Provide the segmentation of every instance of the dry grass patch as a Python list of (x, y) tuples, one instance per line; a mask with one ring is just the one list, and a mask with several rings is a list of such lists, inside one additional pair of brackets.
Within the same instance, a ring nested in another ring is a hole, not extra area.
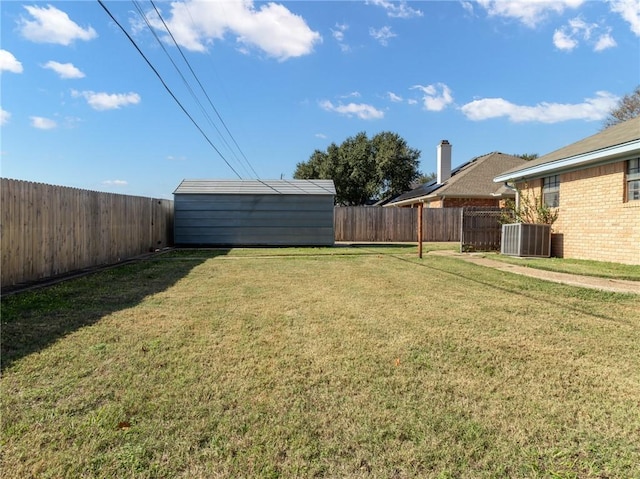
[[(632, 477), (640, 475), (640, 453), (636, 444), (640, 428), (640, 319), (637, 297), (574, 288), (495, 271), (445, 257), (414, 258), (413, 249), (355, 248), (347, 255), (328, 250), (233, 250), (225, 254), (191, 253), (125, 267), (120, 273), (103, 273), (38, 292), (3, 299), (3, 359), (8, 355), (2, 380), (2, 477)], [(77, 326), (31, 346), (35, 331), (53, 317), (67, 319)], [(102, 315), (99, 307), (112, 295), (124, 303), (120, 309), (107, 301)]]

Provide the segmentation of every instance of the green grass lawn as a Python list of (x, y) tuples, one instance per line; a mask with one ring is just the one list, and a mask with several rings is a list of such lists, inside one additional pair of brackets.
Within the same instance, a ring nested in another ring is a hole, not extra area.
[(616, 279), (636, 281), (640, 281), (640, 266), (617, 263), (563, 258), (539, 258), (517, 257), (510, 256), (493, 253), (485, 253), (486, 258), (494, 259), (509, 263), (548, 271)]
[(415, 245), (390, 247), (247, 249), (174, 252), (35, 291), (2, 298), (2, 436), (1, 469), (3, 478), (297, 478), (301, 477), (450, 478), (640, 478), (640, 310), (637, 296), (595, 291), (546, 282), (477, 266), (455, 258), (429, 255), (417, 259)]

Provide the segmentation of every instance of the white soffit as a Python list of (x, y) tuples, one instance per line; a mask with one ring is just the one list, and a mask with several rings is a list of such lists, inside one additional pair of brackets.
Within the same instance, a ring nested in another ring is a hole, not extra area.
[(587, 167), (591, 164), (605, 161), (614, 161), (622, 157), (636, 153), (640, 154), (640, 139), (619, 145), (558, 160), (503, 174), (494, 178), (493, 182), (502, 182), (527, 178), (530, 177), (539, 177), (564, 170), (575, 169), (579, 167)]

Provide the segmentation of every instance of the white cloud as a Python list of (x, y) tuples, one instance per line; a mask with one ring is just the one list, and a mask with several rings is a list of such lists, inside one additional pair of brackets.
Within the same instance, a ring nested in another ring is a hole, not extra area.
[(11, 115), (11, 113), (1, 108), (0, 109), (0, 126), (3, 125), (7, 124), (9, 122)]
[(369, 34), (382, 45), (387, 47), (389, 39), (396, 37), (397, 35), (391, 31), (391, 27), (385, 26), (381, 28), (376, 30), (375, 28), (371, 27), (369, 31)]
[(624, 20), (629, 23), (632, 31), (636, 36), (640, 36), (640, 2), (637, 0), (610, 0), (610, 7), (612, 11), (620, 14)]
[(617, 43), (609, 33), (600, 36), (597, 41), (593, 49), (597, 52), (603, 51), (603, 50), (617, 46)]
[(72, 90), (72, 96), (76, 98), (80, 97), (85, 99), (92, 108), (99, 111), (115, 109), (118, 109), (124, 106), (132, 105), (140, 103), (141, 99), (139, 95), (133, 92), (122, 94), (112, 94), (103, 92), (81, 91)]
[(557, 0), (553, 1), (545, 0), (478, 0), (478, 4), (487, 10), (489, 16), (498, 16), (515, 19), (530, 27), (534, 27), (550, 13), (562, 14), (568, 8), (574, 9), (583, 4), (585, 0)]
[(35, 116), (30, 116), (32, 127), (45, 130), (53, 129), (57, 127), (57, 123), (53, 120), (47, 118)]
[(20, 61), (17, 60), (13, 54), (6, 50), (0, 48), (0, 72), (4, 71), (8, 71), (14, 73), (23, 73), (23, 67)]
[(330, 101), (326, 100), (319, 103), (320, 107), (327, 111), (338, 113), (345, 116), (350, 117), (354, 116), (360, 119), (367, 120), (380, 119), (384, 117), (384, 112), (368, 104), (362, 104), (350, 103), (346, 105), (341, 104), (335, 105)]
[[(302, 17), (293, 13), (282, 5), (272, 2), (254, 8), (253, 0), (209, 1), (188, 0), (183, 2), (171, 2), (171, 17), (165, 20), (178, 44), (191, 51), (203, 52), (216, 40), (223, 40), (228, 32), (234, 36), (239, 47), (246, 52), (251, 48), (258, 48), (270, 56), (282, 61), (292, 58), (310, 54), (316, 44), (322, 41), (321, 35), (310, 28)], [(151, 15), (149, 21), (160, 29), (164, 28), (157, 16)]]
[(328, 138), (326, 134), (320, 133), (316, 133), (314, 136), (317, 138), (322, 139), (326, 139)]
[(413, 89), (417, 89), (423, 92), (422, 102), (425, 109), (429, 111), (441, 111), (454, 101), (453, 99), (450, 88), (446, 85), (442, 83), (438, 83), (426, 86), (416, 85), (410, 88)]
[(23, 6), (34, 20), (28, 20), (21, 17), (19, 24), (21, 34), (28, 40), (38, 43), (51, 43), (68, 46), (76, 40), (82, 40), (87, 41), (97, 37), (96, 31), (91, 27), (84, 29), (71, 20), (66, 13), (48, 4), (46, 7), (28, 6)]
[(129, 183), (125, 180), (121, 180), (117, 179), (115, 180), (108, 180), (102, 181), (103, 186), (104, 185), (111, 186), (125, 186)]
[(48, 61), (43, 67), (43, 68), (52, 70), (58, 74), (62, 79), (76, 79), (85, 77), (85, 74), (76, 67), (71, 63), (61, 63), (54, 61)]
[(386, 95), (389, 100), (393, 102), (401, 102), (403, 101), (402, 97), (392, 92), (387, 92), (387, 95)]
[(561, 29), (555, 31), (553, 37), (553, 42), (556, 47), (561, 50), (570, 51), (578, 46), (578, 41), (565, 31)]
[[(601, 26), (596, 23), (588, 23), (579, 17), (568, 20), (568, 23), (555, 31), (553, 37), (553, 43), (559, 50), (571, 51), (577, 47), (581, 41), (593, 46), (594, 51), (601, 51), (608, 48), (615, 47), (617, 44), (611, 35), (609, 28)], [(597, 40), (593, 40), (597, 32), (605, 32), (599, 34)]]
[(568, 25), (574, 33), (582, 36), (586, 40), (590, 39), (594, 30), (598, 28), (598, 25), (594, 23), (590, 24), (586, 22), (580, 17), (576, 17), (568, 21)]
[(339, 98), (345, 99), (348, 98), (360, 98), (361, 96), (360, 92), (356, 91), (354, 91), (347, 94), (339, 96)]
[(349, 52), (351, 49), (349, 45), (345, 43), (345, 33), (349, 27), (347, 24), (335, 24), (335, 30), (331, 28), (332, 36), (338, 43), (342, 52)]
[(367, 3), (382, 7), (387, 11), (387, 15), (392, 18), (401, 18), (406, 19), (416, 17), (423, 17), (423, 11), (410, 8), (405, 0), (393, 2), (388, 0), (369, 0)]
[(488, 98), (475, 100), (462, 106), (461, 110), (468, 119), (475, 121), (479, 121), (494, 118), (506, 117), (513, 122), (530, 122), (553, 123), (571, 120), (584, 120), (595, 121), (604, 119), (620, 99), (616, 96), (608, 92), (598, 91), (593, 98), (586, 98), (583, 103), (569, 104), (543, 102), (533, 106), (517, 105), (501, 98)]
[(336, 29), (334, 31), (332, 28), (332, 36), (339, 42), (343, 42), (344, 40), (344, 33), (348, 30), (349, 26), (346, 24), (337, 24), (335, 25)]
[(473, 15), (474, 13), (473, 3), (468, 1), (461, 1), (461, 4), (463, 8), (469, 15)]

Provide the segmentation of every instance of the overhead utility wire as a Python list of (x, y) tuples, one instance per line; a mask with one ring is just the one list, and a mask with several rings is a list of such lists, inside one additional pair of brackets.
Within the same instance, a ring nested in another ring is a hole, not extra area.
[[(143, 19), (156, 40), (182, 80), (192, 97), (199, 107), (202, 113), (208, 121), (211, 126), (216, 130), (219, 136), (235, 159), (237, 163), (250, 178), (251, 174), (232, 147), (223, 134), (223, 133), (214, 122), (202, 103), (183, 74), (181, 69), (176, 63), (165, 46), (164, 42), (159, 37), (147, 16), (140, 5), (140, 2), (136, 0), (132, 0), (140, 15)], [(198, 79), (192, 69), (192, 74)]]
[(187, 59), (168, 26), (156, 6), (153, 0), (149, 0), (153, 6), (157, 14), (174, 43), (188, 67), (214, 111), (240, 153), (253, 173), (258, 179), (258, 175), (227, 126), (205, 89), (198, 77), (192, 68), (190, 63)]
[[(156, 13), (163, 23), (167, 32), (171, 37), (175, 45), (181, 54), (185, 62), (189, 67), (192, 74), (200, 86), (200, 87), (207, 98), (211, 106), (218, 116), (221, 122), (224, 126), (227, 132), (234, 142), (237, 148), (240, 152), (244, 158), (247, 164), (251, 169), (255, 175), (256, 180), (277, 193), (282, 195), (282, 192), (273, 187), (271, 184), (260, 179), (258, 175), (253, 167), (242, 150), (229, 130), (226, 124), (213, 104), (211, 100), (203, 86), (199, 80), (198, 77), (191, 67), (190, 62), (186, 58), (183, 52), (172, 33), (156, 6), (153, 2), (153, 0), (149, 0), (153, 6), (156, 11)], [(229, 145), (224, 138), (222, 138), (225, 142), (236, 158), (240, 164), (244, 167), (235, 154)], [(163, 46), (163, 49), (167, 55), (171, 60), (171, 57)], [(186, 4), (185, 6), (189, 12), (192, 22), (194, 21)], [(153, 31), (153, 29), (147, 21), (148, 28)], [(177, 70), (178, 68), (172, 60), (172, 62)], [(219, 129), (216, 126), (216, 130), (220, 133)], [(184, 77), (181, 74), (181, 76), (184, 81)], [(209, 120), (209, 116), (205, 114)], [(154, 34), (157, 40), (158, 37)], [(140, 13), (144, 16), (142, 12)], [(201, 103), (198, 101), (199, 105)], [(135, 2), (136, 0), (132, 0)], [(146, 21), (146, 15), (145, 18)], [(158, 40), (162, 44), (162, 43)]]
[(189, 83), (178, 66), (172, 58), (164, 44), (159, 37), (142, 8), (137, 0), (132, 0), (132, 2), (138, 11), (139, 14), (144, 21), (156, 40), (182, 80), (192, 97), (199, 107), (202, 113), (206, 118), (211, 126), (213, 126), (218, 133), (220, 139), (224, 142), (228, 149), (234, 156), (239, 166), (242, 167), (249, 177), (250, 173), (242, 163), (231, 147), (229, 143), (224, 137), (221, 131), (215, 124)]
[(100, 5), (115, 23), (122, 31), (128, 39), (140, 54), (161, 82), (167, 91), (178, 105), (204, 137), (209, 144), (218, 154), (225, 163), (236, 175), (239, 179), (243, 179), (218, 149), (177, 98), (162, 78), (158, 71), (154, 67), (132, 38), (104, 4), (102, 0), (97, 0)]

